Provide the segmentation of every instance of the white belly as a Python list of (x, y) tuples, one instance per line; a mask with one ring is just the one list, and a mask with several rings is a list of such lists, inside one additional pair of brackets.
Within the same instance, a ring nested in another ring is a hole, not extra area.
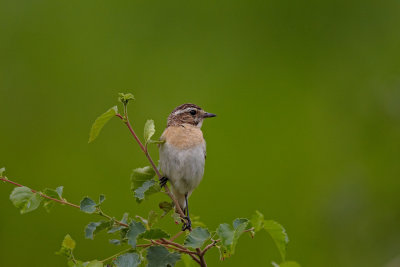
[(175, 195), (177, 193), (181, 195), (190, 194), (199, 184), (204, 174), (205, 156), (205, 143), (203, 143), (191, 148), (185, 149), (178, 149), (171, 144), (165, 143), (160, 146), (160, 168), (164, 175), (168, 178), (172, 185), (174, 193)]

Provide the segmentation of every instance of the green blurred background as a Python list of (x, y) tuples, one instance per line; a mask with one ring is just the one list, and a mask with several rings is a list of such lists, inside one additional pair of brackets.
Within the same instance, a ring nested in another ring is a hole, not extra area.
[[(6, 166), (8, 178), (38, 189), (63, 185), (66, 199), (78, 203), (85, 194), (95, 198), (101, 193), (106, 195), (105, 210), (118, 218), (125, 212), (144, 215), (163, 197), (155, 197), (147, 203), (138, 206), (131, 195), (129, 177), (131, 169), (148, 164), (125, 127), (116, 119), (111, 121), (93, 144), (87, 145), (89, 129), (95, 118), (117, 102), (117, 92), (132, 92), (137, 100), (130, 105), (130, 118), (140, 135), (147, 119), (155, 119), (158, 137), (166, 124), (167, 115), (178, 105), (187, 102), (196, 103), (219, 117), (204, 122), (203, 129), (209, 148), (204, 180), (190, 199), (192, 210), (212, 229), (237, 217), (249, 217), (256, 209), (284, 225), (291, 239), (288, 249), (288, 258), (307, 266), (400, 266), (397, 260), (400, 254), (400, 5), (398, 1), (86, 1), (22, 1), (0, 0), (0, 167)], [(43, 209), (21, 216), (8, 199), (13, 186), (0, 184), (0, 266), (65, 266), (65, 259), (55, 255), (65, 234), (69, 233), (77, 241), (76, 256), (82, 260), (102, 259), (118, 251), (118, 247), (108, 244), (106, 235), (100, 234), (94, 241), (84, 239), (84, 225), (99, 218), (59, 205), (48, 215)], [(258, 234), (253, 241), (247, 236), (242, 237), (234, 257), (219, 263), (217, 250), (208, 255), (209, 266), (271, 266), (270, 261), (279, 261), (279, 254), (267, 234)], [(179, 228), (167, 221), (164, 225), (173, 232)], [(153, 147), (152, 156), (157, 159), (157, 150)]]

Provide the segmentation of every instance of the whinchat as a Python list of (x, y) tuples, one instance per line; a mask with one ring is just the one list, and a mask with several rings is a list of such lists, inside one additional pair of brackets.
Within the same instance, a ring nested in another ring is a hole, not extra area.
[(206, 112), (198, 106), (193, 104), (183, 104), (174, 109), (167, 119), (167, 127), (160, 138), (164, 143), (159, 146), (160, 158), (160, 169), (164, 175), (160, 183), (163, 187), (169, 180), (172, 187), (172, 193), (177, 200), (181, 208), (186, 214), (187, 222), (184, 223), (182, 230), (191, 229), (191, 221), (189, 216), (188, 199), (194, 190), (199, 184), (203, 177), (206, 154), (206, 145), (201, 128), (204, 119), (217, 116), (214, 114)]

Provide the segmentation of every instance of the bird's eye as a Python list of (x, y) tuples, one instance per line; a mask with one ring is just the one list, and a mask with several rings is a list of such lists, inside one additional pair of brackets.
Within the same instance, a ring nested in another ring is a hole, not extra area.
[(190, 113), (192, 115), (196, 115), (197, 111), (195, 110), (191, 110)]

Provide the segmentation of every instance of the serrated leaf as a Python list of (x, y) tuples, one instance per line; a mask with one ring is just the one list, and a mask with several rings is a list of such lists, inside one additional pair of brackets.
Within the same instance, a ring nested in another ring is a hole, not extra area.
[(90, 222), (85, 228), (85, 238), (90, 239), (94, 239), (94, 235), (103, 230), (106, 229), (110, 228), (112, 225), (112, 221), (101, 221), (97, 222)]
[(135, 99), (133, 94), (129, 93), (125, 94), (126, 93), (119, 93), (119, 97), (118, 100), (125, 105), (131, 100), (134, 100)]
[(170, 202), (162, 201), (164, 202), (160, 202), (159, 204), (159, 208), (163, 210), (165, 212), (162, 215), (163, 218), (168, 212), (172, 210), (173, 206), (174, 205)]
[(154, 121), (152, 120), (147, 120), (144, 127), (144, 137), (145, 143), (148, 143), (151, 139), (155, 132), (155, 128)]
[(85, 197), (81, 200), (80, 205), (80, 210), (86, 213), (92, 213), (96, 211), (96, 204), (92, 199), (88, 197)]
[(200, 248), (203, 246), (204, 242), (210, 238), (210, 234), (208, 230), (208, 229), (197, 227), (192, 230), (186, 238), (184, 242), (184, 246), (187, 247), (196, 248)]
[(118, 267), (137, 267), (140, 263), (141, 262), (140, 257), (137, 253), (127, 253), (118, 257), (114, 262), (114, 264)]
[(100, 132), (106, 123), (113, 117), (117, 114), (118, 114), (118, 110), (117, 106), (114, 106), (98, 117), (93, 124), (90, 132), (89, 139), (89, 143), (90, 143), (95, 140), (98, 136)]
[(64, 238), (62, 242), (60, 250), (57, 252), (56, 253), (56, 254), (65, 256), (69, 258), (73, 257), (72, 256), (72, 253), (76, 245), (75, 241), (73, 240), (69, 234), (67, 234)]
[(134, 191), (134, 195), (135, 197), (138, 201), (142, 201), (145, 197), (145, 195), (151, 187), (152, 188), (156, 183), (156, 181), (152, 179), (152, 180), (145, 181), (141, 186)]
[(129, 244), (134, 248), (136, 247), (136, 243), (137, 239), (138, 236), (146, 231), (146, 230), (142, 223), (132, 220), (132, 221), (129, 226), (129, 229), (127, 233), (128, 243)]
[(5, 171), (6, 170), (5, 167), (1, 167), (3, 168), (0, 168), (0, 177), (3, 177), (3, 174)]
[(160, 229), (156, 228), (154, 229), (152, 229), (148, 230), (142, 234), (141, 233), (140, 238), (148, 239), (152, 239), (169, 238), (170, 236), (170, 235), (164, 231)]
[[(124, 226), (120, 225), (116, 225), (112, 227), (108, 232), (109, 233), (113, 233), (119, 231), (124, 228), (127, 228)], [(124, 213), (123, 218), (122, 217), (121, 222), (127, 224), (129, 214), (128, 213)]]
[(94, 261), (90, 261), (86, 266), (87, 267), (103, 267), (103, 263), (97, 260), (92, 260)]
[(264, 223), (264, 228), (267, 232), (271, 236), (277, 247), (281, 256), (283, 261), (285, 261), (286, 253), (286, 248), (289, 241), (288, 236), (285, 230), (282, 225), (281, 225), (275, 221), (271, 220), (265, 220)]
[(161, 246), (155, 246), (153, 247), (149, 247), (147, 250), (147, 255), (146, 257), (148, 261), (148, 267), (161, 267), (174, 266), (176, 262), (180, 260), (180, 254), (175, 252), (174, 253), (170, 253), (165, 247)]
[(300, 264), (296, 263), (298, 262), (292, 261), (284, 261), (286, 262), (282, 262), (281, 264), (278, 264), (274, 262), (272, 262), (272, 265), (275, 267), (301, 267)]
[(72, 250), (74, 250), (76, 245), (76, 243), (68, 233), (64, 238), (62, 243), (62, 247)]
[(152, 178), (155, 176), (155, 172), (153, 168), (149, 166), (146, 166), (146, 167), (134, 169), (131, 175), (131, 188), (134, 193), (134, 197), (136, 198), (136, 201), (140, 203), (144, 198), (149, 196), (150, 195), (160, 191), (160, 187), (156, 181)]
[(23, 214), (30, 212), (38, 208), (42, 200), (39, 194), (35, 193), (34, 193), (27, 187), (16, 187), (14, 189), (10, 195), (10, 199), (15, 206), (19, 209), (20, 209), (20, 213)]
[(258, 211), (256, 211), (256, 213), (252, 216), (251, 223), (254, 228), (254, 231), (257, 232), (264, 228), (264, 215)]
[(191, 257), (187, 254), (181, 254), (181, 256), (183, 263), (185, 267), (194, 267), (196, 266), (195, 263)]
[(221, 240), (223, 247), (221, 251), (222, 252), (221, 257), (223, 258), (230, 255), (234, 254), (236, 245), (237, 245), (238, 240), (245, 230), (249, 223), (248, 219), (240, 218), (239, 219), (235, 219), (233, 223), (233, 228), (228, 224), (222, 224), (218, 227), (217, 232)]

